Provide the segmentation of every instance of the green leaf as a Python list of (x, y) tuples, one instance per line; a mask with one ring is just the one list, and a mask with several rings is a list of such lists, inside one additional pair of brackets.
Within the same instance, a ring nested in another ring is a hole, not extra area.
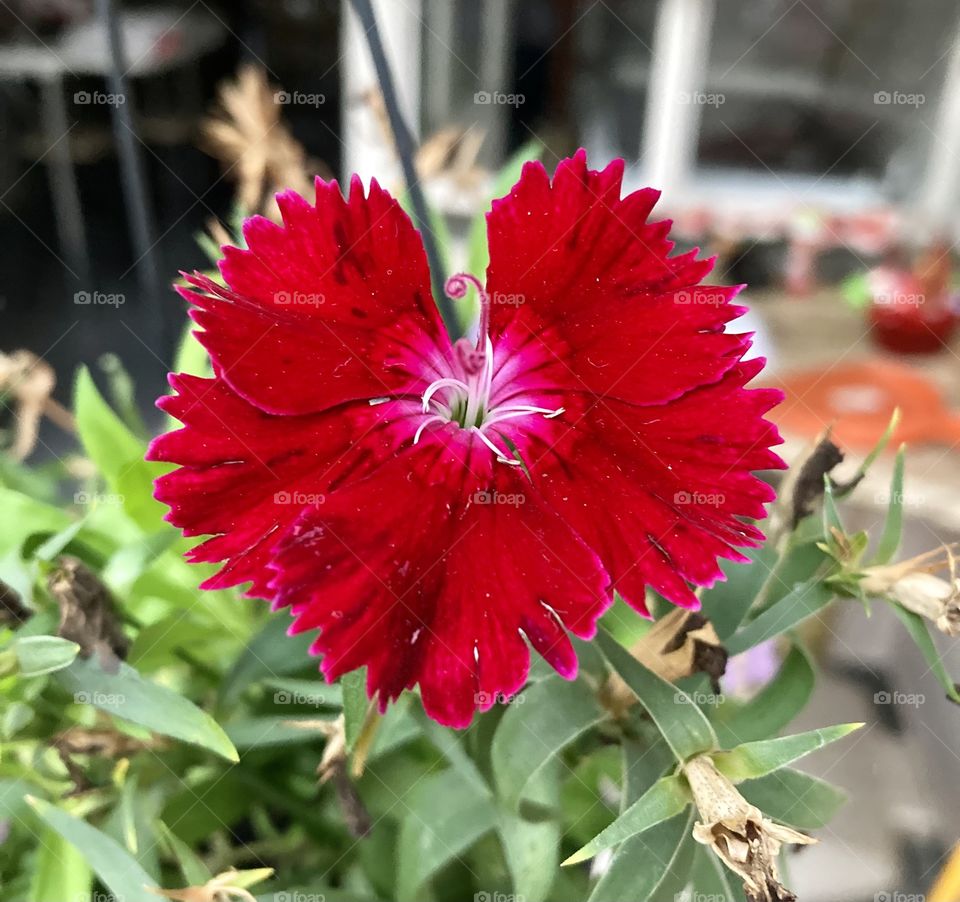
[(178, 864), (186, 886), (203, 886), (213, 875), (197, 854), (162, 821), (157, 821), (157, 829), (168, 847), (171, 854)]
[(588, 860), (599, 853), (678, 815), (692, 800), (688, 786), (682, 776), (675, 774), (660, 779), (638, 800), (614, 820), (612, 824), (562, 863), (566, 866)]
[(852, 478), (847, 483), (851, 488), (847, 491), (852, 491), (869, 470), (872, 465), (889, 442), (901, 419), (900, 409), (896, 408), (893, 412), (887, 427), (874, 447), (863, 461)]
[(221, 707), (233, 707), (248, 686), (267, 677), (285, 676), (305, 669), (310, 660), (309, 649), (317, 634), (311, 631), (291, 636), (286, 635), (292, 620), (283, 611), (271, 615), (261, 630), (245, 647), (221, 683), (219, 703)]
[(835, 593), (820, 580), (816, 579), (800, 584), (734, 634), (726, 643), (727, 652), (732, 656), (740, 654), (791, 629), (824, 608), (835, 599)]
[(759, 778), (745, 781), (737, 788), (746, 799), (772, 819), (801, 830), (814, 830), (826, 826), (847, 799), (846, 793), (831, 784), (792, 768), (781, 768)]
[(57, 678), (77, 702), (91, 704), (103, 711), (145, 727), (155, 732), (183, 740), (210, 750), (233, 762), (239, 760), (236, 750), (224, 731), (211, 717), (187, 699), (172, 690), (146, 680), (133, 668), (121, 662), (115, 674), (102, 669), (96, 659), (76, 660), (70, 667), (57, 672)]
[(41, 818), (64, 839), (80, 852), (86, 862), (104, 885), (118, 898), (128, 902), (156, 902), (157, 897), (147, 891), (146, 886), (156, 886), (156, 881), (142, 867), (118, 842), (87, 823), (44, 801), (31, 797), (28, 801)]
[(468, 753), (459, 735), (455, 732), (440, 725), (426, 714), (421, 705), (411, 705), (412, 715), (427, 738), (444, 757), (454, 771), (458, 772), (464, 780), (473, 784), (479, 794), (492, 795), (491, 788)]
[(18, 661), (20, 672), (23, 676), (33, 677), (53, 672), (69, 666), (75, 659), (80, 650), (80, 646), (72, 641), (54, 636), (43, 635), (20, 638), (14, 642), (13, 647)]
[(696, 755), (718, 747), (717, 738), (709, 722), (700, 709), (688, 695), (646, 668), (602, 629), (598, 634), (597, 642), (610, 663), (645, 708), (679, 761), (683, 762)]
[(823, 510), (823, 529), (825, 535), (830, 535), (832, 529), (836, 529), (843, 533), (845, 530), (836, 503), (833, 490), (833, 485), (829, 475), (825, 473), (823, 477), (824, 483)]
[(891, 560), (899, 547), (902, 533), (903, 515), (903, 491), (905, 460), (905, 446), (901, 446), (897, 453), (893, 473), (891, 480), (889, 505), (884, 527), (877, 549), (873, 564), (885, 564)]
[(587, 902), (623, 902), (628, 899), (632, 902), (658, 902), (666, 897), (657, 892), (665, 876), (676, 870), (684, 839), (690, 832), (695, 815), (692, 810), (685, 815), (679, 814), (626, 841), (616, 855), (610, 866), (597, 883)]
[(341, 680), (343, 708), (347, 749), (351, 752), (362, 731), (370, 705), (366, 690), (366, 667), (345, 674)]
[[(734, 707), (731, 702), (720, 706), (714, 724), (723, 747), (771, 737), (787, 726), (807, 704), (814, 688), (815, 677), (812, 665), (807, 655), (799, 645), (794, 644), (775, 677), (750, 702)], [(728, 713), (728, 708), (733, 708), (732, 713)]]
[(11, 552), (18, 552), (26, 539), (31, 535), (39, 533), (57, 533), (71, 525), (73, 519), (60, 509), (36, 500), (12, 489), (0, 488), (0, 508), (3, 512), (3, 528), (0, 532), (0, 555), (6, 555)]
[(517, 810), (525, 790), (535, 774), (564, 748), (605, 718), (606, 714), (597, 702), (594, 691), (582, 681), (568, 682), (557, 676), (529, 686), (508, 706), (493, 737), (491, 752), (493, 771), (499, 795), (508, 810)]
[(86, 452), (102, 474), (111, 490), (120, 497), (124, 511), (139, 526), (149, 533), (162, 527), (165, 508), (152, 497), (153, 479), (167, 471), (169, 467), (144, 461), (145, 446), (129, 429), (107, 404), (97, 389), (87, 369), (82, 367), (78, 374), (75, 390), (75, 409), (78, 435)]
[[(526, 820), (519, 814), (501, 809), (499, 813), (499, 829), (504, 853), (511, 876), (513, 896), (526, 902), (544, 902), (548, 897), (556, 876), (559, 860), (561, 830), (559, 820), (555, 818), (534, 821)], [(553, 758), (549, 765), (538, 772), (528, 785), (526, 797), (541, 810), (557, 810), (560, 804), (560, 761)]]
[(296, 724), (319, 720), (333, 720), (333, 716), (321, 717), (290, 716), (267, 716), (247, 717), (228, 722), (224, 726), (227, 735), (237, 749), (245, 749), (313, 743), (325, 743), (325, 738), (318, 730), (296, 726)]
[(742, 622), (770, 572), (777, 562), (778, 555), (776, 549), (768, 545), (758, 549), (751, 549), (747, 552), (751, 559), (750, 563), (739, 563), (725, 560), (720, 563), (726, 577), (725, 581), (718, 582), (710, 589), (704, 591), (702, 595), (702, 614), (708, 618), (722, 641), (732, 635)]
[(914, 642), (920, 650), (931, 671), (944, 688), (948, 697), (955, 702), (960, 703), (960, 694), (955, 683), (947, 671), (940, 655), (937, 650), (925, 620), (917, 614), (906, 609), (894, 602), (890, 601), (891, 606), (898, 617), (904, 625)]
[(844, 737), (862, 727), (863, 723), (849, 723), (810, 731), (785, 737), (746, 743), (732, 750), (714, 754), (713, 759), (718, 771), (735, 783), (764, 776), (804, 756)]
[[(614, 853), (609, 867), (598, 882), (588, 902), (618, 902), (626, 898), (642, 900), (653, 899), (664, 872), (670, 870), (683, 839), (689, 829), (692, 812), (687, 816), (679, 815), (621, 843)], [(621, 812), (625, 811), (645, 793), (674, 761), (673, 755), (661, 737), (657, 736), (652, 742), (626, 738), (622, 743), (624, 773)]]
[(451, 769), (423, 778), (404, 799), (405, 814), (401, 824), (397, 850), (397, 878), (396, 899), (424, 899), (421, 889), (439, 870), (462, 855), (479, 839), (496, 825), (496, 810), (491, 798), (477, 793), (476, 788)]
[(79, 902), (90, 897), (92, 873), (81, 852), (55, 831), (48, 827), (38, 839), (37, 855), (33, 865), (33, 872), (27, 902)]

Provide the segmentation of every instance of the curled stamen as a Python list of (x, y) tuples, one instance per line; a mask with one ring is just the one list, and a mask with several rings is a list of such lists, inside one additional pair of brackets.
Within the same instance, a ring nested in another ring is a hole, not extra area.
[(468, 273), (457, 273), (448, 278), (444, 287), (446, 294), (452, 299), (461, 299), (466, 295), (468, 284), (473, 285), (477, 292), (480, 302), (480, 318), (476, 346), (477, 351), (482, 351), (489, 331), (490, 307), (490, 299), (484, 287), (478, 278)]
[(461, 380), (450, 377), (436, 380), (430, 384), (423, 394), (422, 399), (422, 409), (424, 413), (428, 412), (431, 399), (436, 392), (444, 388), (454, 388), (468, 395), (470, 391), (469, 386)]
[(422, 422), (415, 434), (413, 440), (413, 445), (417, 445), (423, 432), (427, 427), (433, 423), (438, 422), (444, 423), (449, 422), (448, 418), (440, 415), (433, 415)]

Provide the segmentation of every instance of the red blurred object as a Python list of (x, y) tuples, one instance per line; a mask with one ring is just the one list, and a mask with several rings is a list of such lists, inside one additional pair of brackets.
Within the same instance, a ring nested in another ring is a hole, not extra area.
[(949, 247), (935, 242), (918, 262), (914, 271), (891, 265), (878, 267), (868, 275), (871, 295), (868, 320), (872, 327), (872, 336), (879, 345), (891, 351), (902, 353), (934, 353), (943, 349), (954, 333), (957, 317), (951, 308), (950, 288), (952, 269)]

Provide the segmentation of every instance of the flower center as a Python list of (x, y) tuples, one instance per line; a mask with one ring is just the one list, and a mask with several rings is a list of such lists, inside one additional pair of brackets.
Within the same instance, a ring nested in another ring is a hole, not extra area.
[(463, 273), (449, 277), (444, 290), (453, 299), (464, 298), (470, 283), (474, 286), (480, 299), (481, 309), (477, 341), (474, 347), (463, 337), (454, 344), (454, 360), (451, 374), (433, 381), (423, 393), (421, 401), (424, 414), (431, 414), (419, 426), (413, 440), (416, 445), (426, 428), (434, 424), (456, 423), (460, 428), (474, 432), (490, 449), (501, 463), (518, 466), (523, 463), (509, 441), (496, 426), (508, 420), (532, 416), (542, 416), (549, 419), (564, 413), (563, 407), (554, 409), (524, 404), (496, 404), (492, 402), (495, 371), (493, 346), (489, 337), (490, 299), (479, 280), (471, 275)]

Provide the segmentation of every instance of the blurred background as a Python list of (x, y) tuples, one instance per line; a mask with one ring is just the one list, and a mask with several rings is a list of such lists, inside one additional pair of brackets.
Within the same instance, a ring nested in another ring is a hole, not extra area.
[[(960, 538), (960, 377), (955, 266), (960, 184), (960, 12), (945, 0), (381, 0), (375, 3), (404, 113), (418, 140), (417, 172), (455, 266), (471, 258), (471, 223), (522, 158), (539, 157), (548, 168), (582, 145), (595, 168), (618, 156), (627, 160), (626, 191), (651, 184), (665, 192), (657, 211), (673, 218), (679, 247), (699, 246), (717, 257), (715, 282), (748, 283), (749, 327), (769, 365), (760, 380), (783, 387), (788, 398), (777, 414), (791, 459), (828, 426), (853, 463), (873, 444), (897, 406), (903, 414), (896, 438), (912, 444), (903, 505), (908, 515), (905, 556)], [(179, 271), (212, 266), (208, 254), (235, 235), (238, 216), (257, 211), (273, 216), (272, 191), (354, 172), (400, 189), (400, 169), (361, 27), (339, 0), (183, 0), (148, 5), (117, 0), (0, 0), (0, 384), (23, 364), (47, 378), (39, 436), (19, 438), (19, 451), (42, 459), (70, 441), (61, 430), (73, 371), (84, 362), (106, 383), (124, 366), (136, 385), (133, 401), (149, 420), (184, 322), (183, 306), (169, 287)], [(869, 724), (856, 742), (812, 760), (815, 771), (850, 790), (852, 800), (816, 847), (795, 857), (792, 878), (801, 899), (846, 902), (925, 894), (947, 865), (960, 823), (960, 715), (915, 653), (899, 654), (898, 629), (881, 610), (868, 621), (851, 604), (810, 632), (826, 675), (801, 727), (861, 718)], [(890, 461), (873, 469), (855, 517), (869, 530), (887, 508)], [(960, 675), (960, 655), (944, 644), (943, 663)]]

